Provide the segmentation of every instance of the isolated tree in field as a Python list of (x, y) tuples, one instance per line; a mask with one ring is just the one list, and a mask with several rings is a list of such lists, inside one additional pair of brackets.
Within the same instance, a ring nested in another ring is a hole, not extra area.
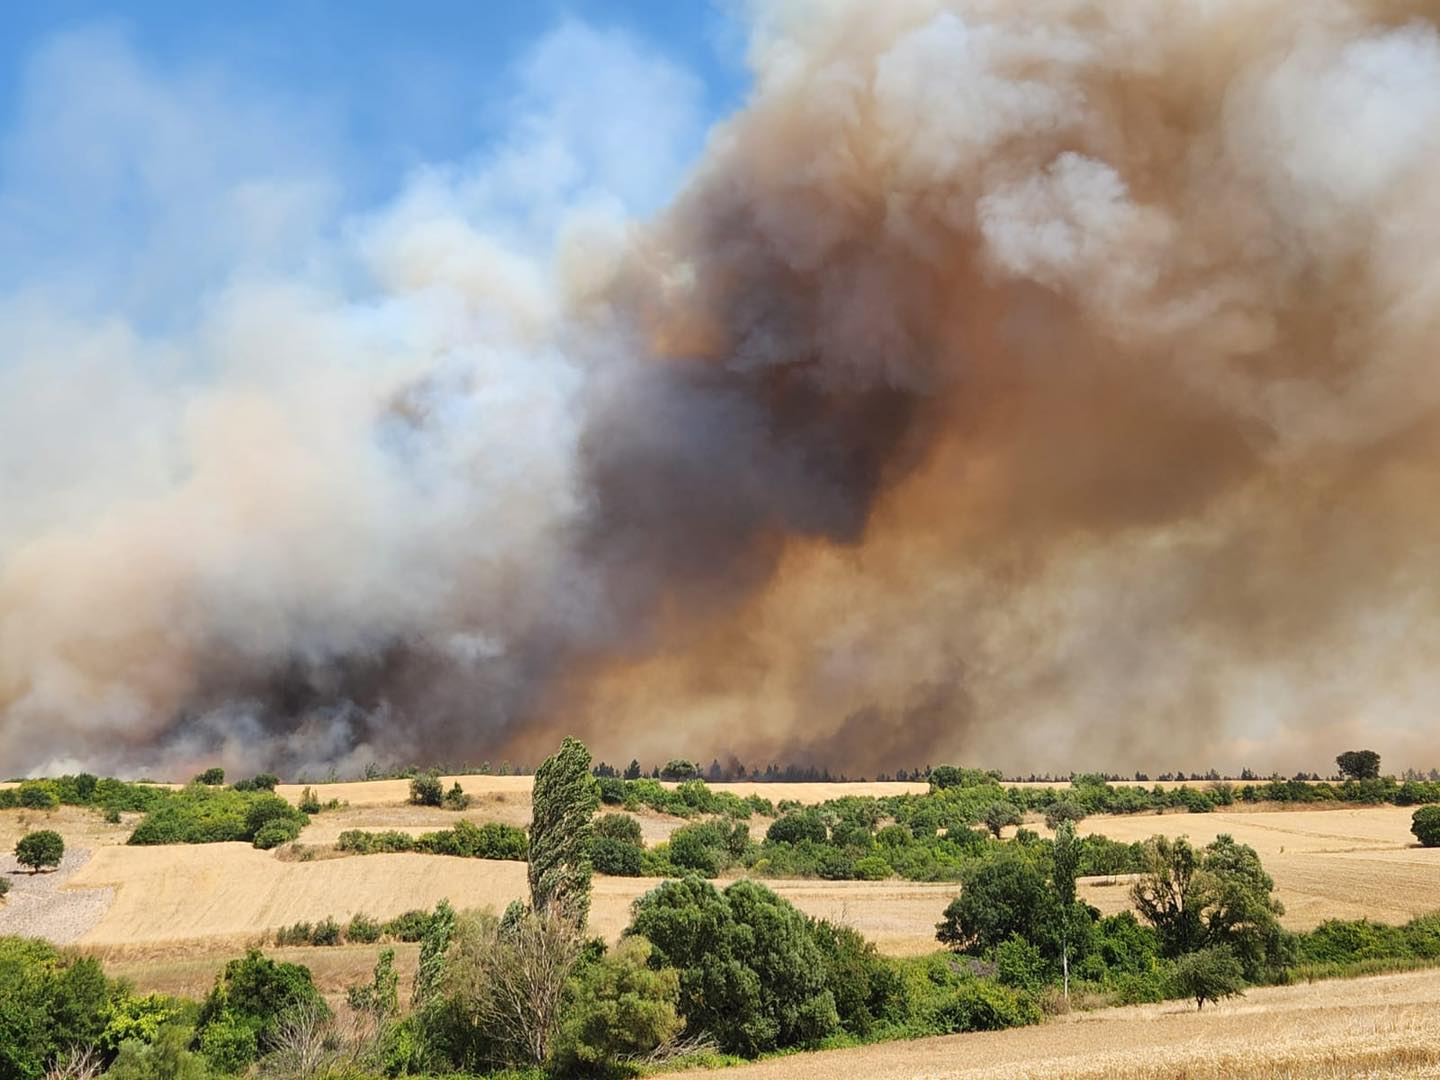
[(1380, 776), (1380, 755), (1372, 750), (1352, 750), (1339, 754), (1335, 760), (1343, 778), (1357, 780), (1376, 779)]
[(1440, 847), (1440, 805), (1429, 805), (1418, 809), (1413, 813), (1411, 831), (1424, 847)]
[(983, 813), (983, 821), (994, 837), (998, 840), (1004, 827), (1021, 825), (1022, 817), (1019, 809), (1009, 802), (998, 801), (987, 806)]
[(14, 851), (17, 862), (37, 873), (42, 869), (58, 867), (64, 855), (64, 843), (62, 838), (57, 832), (50, 830), (40, 830), (28, 834), (21, 838)]
[(591, 755), (583, 743), (567, 736), (559, 749), (536, 768), (532, 797), (532, 820), (529, 833), (528, 879), (533, 910), (542, 916), (552, 904), (559, 904), (579, 927), (584, 925), (588, 912), (592, 868), (589, 856), (593, 832), (592, 818), (599, 804), (598, 782), (591, 774)]
[(1202, 1009), (1206, 1000), (1214, 1003), (1226, 997), (1242, 996), (1244, 983), (1242, 966), (1237, 958), (1225, 946), (1214, 946), (1189, 953), (1177, 959), (1172, 977), (1176, 990), (1197, 1002), (1197, 1011)]

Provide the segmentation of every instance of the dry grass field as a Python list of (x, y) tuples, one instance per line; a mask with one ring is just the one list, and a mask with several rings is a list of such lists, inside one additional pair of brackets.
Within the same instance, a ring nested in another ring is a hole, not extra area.
[[(186, 846), (100, 848), (66, 885), (67, 889), (114, 888), (114, 900), (101, 919), (80, 941), (99, 948), (172, 946), (176, 952), (208, 939), (234, 943), (262, 936), (284, 925), (332, 916), (343, 921), (359, 911), (384, 919), (412, 909), (431, 907), (444, 897), (460, 908), (489, 906), (499, 910), (526, 891), (524, 864), (412, 854), (375, 855), (290, 863), (242, 843)], [(890, 882), (831, 882), (783, 881), (769, 883), (807, 912), (853, 924), (889, 953), (913, 953), (931, 949), (934, 922), (954, 891), (953, 886)], [(628, 924), (630, 903), (656, 883), (653, 879), (598, 878), (595, 882), (591, 921), (595, 931), (613, 939)]]
[(1026, 1080), (1161, 1080), (1268, 1080), (1353, 1077), (1419, 1078), (1440, 1076), (1440, 969), (1412, 973), (1249, 991), (1245, 997), (1199, 1011), (1176, 1002), (1077, 1013), (1037, 1027), (927, 1039), (787, 1057), (732, 1070), (736, 1080), (815, 1080), (846, 1075), (874, 1080)]

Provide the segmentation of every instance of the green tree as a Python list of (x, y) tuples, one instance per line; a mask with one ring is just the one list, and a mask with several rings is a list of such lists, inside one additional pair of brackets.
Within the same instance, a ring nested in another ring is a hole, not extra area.
[(1174, 838), (1157, 835), (1145, 844), (1142, 876), (1131, 888), (1131, 900), (1144, 919), (1154, 926), (1160, 937), (1163, 954), (1174, 957), (1203, 947), (1205, 936), (1204, 911), (1211, 902), (1211, 882), (1202, 870), (1201, 857), (1185, 837)]
[(1057, 830), (1063, 822), (1078, 823), (1086, 816), (1084, 808), (1074, 801), (1067, 799), (1060, 799), (1045, 809), (1045, 823), (1052, 830)]
[(623, 775), (623, 779), (627, 781), (633, 781), (641, 778), (642, 771), (637, 759), (633, 759), (625, 769)]
[(680, 881), (667, 881), (636, 901), (633, 921), (627, 933), (647, 937), (655, 948), (655, 964), (676, 967), (680, 973), (680, 1009), (692, 1033), (709, 1033), (724, 1051), (748, 1056), (788, 1046), (813, 1045), (834, 1031), (840, 1022), (834, 998), (826, 984), (827, 963), (813, 936), (808, 920), (788, 902), (752, 879), (737, 880), (722, 893), (707, 881), (693, 876)]
[(946, 908), (936, 936), (940, 942), (958, 951), (982, 952), (996, 947), (1015, 934), (1037, 944), (1048, 942), (1058, 921), (1055, 896), (1049, 887), (1045, 876), (1030, 857), (1013, 844), (1007, 844), (966, 865), (961, 873), (961, 892)]
[(1002, 829), (1007, 826), (1017, 826), (1021, 824), (1022, 818), (1020, 810), (1011, 803), (1004, 801), (997, 801), (988, 805), (983, 812), (982, 820), (997, 841), (1000, 837)]
[(671, 781), (682, 781), (695, 779), (700, 776), (700, 769), (695, 763), (686, 759), (672, 759), (661, 769), (661, 779)]
[(30, 867), (33, 873), (39, 873), (42, 869), (58, 867), (64, 855), (65, 847), (62, 837), (54, 830), (39, 830), (27, 834), (18, 841), (14, 852), (17, 862), (23, 866)]
[(223, 785), (225, 777), (225, 772), (223, 768), (217, 767), (213, 767), (203, 771), (194, 778), (194, 782), (208, 786), (216, 786)]
[(677, 1008), (679, 997), (679, 974), (672, 968), (651, 968), (652, 946), (644, 937), (634, 936), (623, 939), (615, 949), (594, 963), (583, 965), (568, 983), (563, 1022), (551, 1056), (562, 1075), (614, 1073), (623, 1061), (646, 1055), (674, 1038), (684, 1025)]
[(1411, 831), (1424, 847), (1435, 847), (1440, 846), (1440, 805), (1422, 806), (1413, 813)]
[(1138, 912), (1158, 930), (1163, 954), (1174, 958), (1205, 947), (1223, 946), (1241, 963), (1246, 977), (1257, 979), (1266, 968), (1283, 967), (1289, 942), (1278, 922), (1284, 906), (1273, 897), (1273, 880), (1263, 869), (1257, 852), (1224, 833), (1198, 852), (1184, 839), (1153, 838), (1145, 845), (1145, 872), (1130, 892)]
[(1206, 1001), (1217, 1002), (1223, 998), (1242, 995), (1244, 983), (1243, 971), (1240, 961), (1225, 946), (1211, 946), (1186, 954), (1176, 961), (1172, 977), (1175, 989), (1181, 994), (1197, 1001), (1197, 1011), (1202, 1009)]
[(97, 1044), (104, 1032), (114, 989), (106, 980), (97, 961), (65, 953), (46, 942), (31, 938), (0, 937), (0, 1076), (10, 1080), (37, 1080), (56, 1055)]
[(1351, 750), (1341, 753), (1335, 760), (1342, 776), (1348, 779), (1358, 780), (1377, 779), (1380, 775), (1380, 755), (1372, 750)]
[(583, 928), (588, 912), (592, 868), (589, 857), (593, 827), (592, 820), (599, 803), (598, 785), (590, 771), (592, 759), (588, 749), (578, 740), (566, 737), (557, 752), (544, 760), (535, 772), (532, 794), (532, 820), (529, 833), (528, 879), (533, 910), (542, 914), (553, 904), (559, 904), (576, 925)]
[(1076, 881), (1083, 850), (1072, 821), (1062, 820), (1058, 825), (1053, 846), (1051, 884), (1058, 908), (1064, 994), (1067, 1002), (1069, 998), (1069, 966), (1071, 935), (1076, 918)]

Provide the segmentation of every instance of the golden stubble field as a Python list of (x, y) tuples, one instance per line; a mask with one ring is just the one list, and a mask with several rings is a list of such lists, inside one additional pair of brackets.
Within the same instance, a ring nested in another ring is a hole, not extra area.
[(1177, 1002), (1075, 1013), (1036, 1027), (926, 1039), (786, 1057), (731, 1070), (737, 1080), (816, 1080), (844, 1075), (870, 1080), (1123, 1080), (1266, 1080), (1355, 1077), (1416, 1078), (1440, 1076), (1440, 970), (1253, 990), (1244, 997), (1199, 1011)]

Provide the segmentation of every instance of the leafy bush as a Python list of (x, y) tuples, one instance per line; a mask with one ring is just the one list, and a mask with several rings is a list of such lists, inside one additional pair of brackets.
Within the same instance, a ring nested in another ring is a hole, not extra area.
[(458, 781), (453, 784), (450, 790), (446, 792), (443, 798), (443, 806), (447, 809), (458, 811), (462, 811), (469, 808), (472, 802), (472, 797), (465, 793)]
[(351, 943), (368, 944), (378, 942), (382, 936), (383, 928), (378, 921), (362, 913), (355, 913), (346, 926), (344, 934), (346, 941)]
[(239, 791), (273, 791), (279, 782), (279, 778), (274, 774), (262, 773), (251, 779), (238, 781), (232, 785), (233, 789)]
[(333, 917), (328, 917), (322, 921), (316, 924), (311, 934), (310, 943), (316, 946), (339, 946), (341, 938), (341, 927)]
[(202, 1052), (219, 1068), (234, 1072), (270, 1049), (282, 1018), (293, 1010), (303, 1007), (328, 1016), (328, 1008), (314, 986), (308, 969), (300, 965), (274, 962), (252, 948), (245, 957), (229, 961), (199, 1010), (197, 1026)]
[(267, 823), (257, 830), (252, 841), (254, 847), (264, 850), (268, 850), (297, 839), (300, 831), (298, 824), (291, 820), (275, 820)]
[(642, 937), (628, 937), (604, 958), (582, 966), (567, 987), (563, 1022), (552, 1055), (552, 1064), (562, 1075), (617, 1073), (626, 1060), (645, 1055), (675, 1037), (684, 1025), (678, 1014), (679, 978), (674, 968), (651, 969), (652, 945)]
[(877, 1025), (902, 1019), (904, 1014), (903, 987), (893, 962), (879, 955), (874, 945), (853, 929), (821, 920), (810, 923), (811, 935), (823, 958), (825, 986), (832, 996), (840, 1024), (848, 1032), (861, 1038), (870, 1035)]
[(611, 813), (600, 816), (597, 820), (591, 846), (591, 861), (597, 873), (615, 876), (638, 876), (642, 873), (645, 851), (640, 823), (627, 814)]
[(1440, 846), (1440, 806), (1430, 805), (1416, 810), (1412, 816), (1412, 822), (1411, 831), (1424, 847), (1435, 847)]
[(311, 941), (313, 930), (313, 924), (307, 921), (297, 922), (297, 923), (282, 927), (276, 931), (275, 942), (277, 946), (283, 947), (309, 945)]
[(680, 969), (680, 1009), (691, 1029), (711, 1033), (724, 1051), (750, 1055), (788, 1046), (814, 1045), (834, 1031), (839, 1023), (834, 997), (825, 985), (825, 962), (807, 919), (790, 904), (757, 882), (740, 879), (721, 893), (697, 876), (667, 882), (636, 901), (633, 923), (627, 933), (643, 935), (654, 944), (656, 963)]
[(58, 867), (64, 855), (65, 847), (64, 842), (60, 834), (52, 830), (39, 830), (27, 834), (21, 838), (17, 844), (14, 852), (16, 860), (20, 865), (29, 867), (35, 872), (48, 868)]
[(973, 979), (966, 982), (938, 1007), (932, 1015), (932, 1024), (936, 1030), (948, 1033), (998, 1030), (1037, 1023), (1042, 1019), (1041, 1010), (1032, 996), (983, 979)]
[(205, 1080), (209, 1075), (204, 1058), (189, 1049), (189, 1031), (181, 1025), (162, 1026), (150, 1043), (131, 1038), (121, 1044), (116, 1058), (105, 1074), (106, 1080)]
[(322, 810), (322, 805), (318, 796), (312, 787), (307, 786), (303, 788), (297, 804), (300, 811), (306, 814), (319, 814)]
[(35, 939), (0, 937), (0, 1076), (22, 1080), (38, 1080), (55, 1054), (96, 1044), (104, 1032), (111, 994), (117, 992), (106, 980), (97, 961), (62, 952), (48, 943)]
[(796, 844), (806, 840), (823, 845), (828, 839), (828, 831), (824, 821), (818, 812), (812, 809), (788, 813), (776, 819), (767, 830), (766, 839), (771, 842)]
[(216, 786), (223, 785), (225, 776), (225, 772), (223, 768), (217, 767), (213, 767), (203, 771), (194, 778), (194, 783), (210, 786)]
[(1038, 948), (1024, 938), (1016, 935), (996, 947), (993, 953), (996, 977), (1002, 985), (1034, 994), (1039, 992), (1050, 980), (1051, 966)]
[(56, 794), (45, 785), (40, 783), (26, 782), (21, 784), (18, 790), (18, 801), (20, 806), (27, 809), (49, 810), (59, 806), (59, 800)]
[(411, 943), (420, 941), (429, 925), (432, 917), (429, 912), (422, 910), (413, 910), (404, 913), (384, 923), (382, 928), (385, 935), (398, 941)]
[(444, 794), (438, 770), (433, 769), (417, 775), (411, 780), (409, 798), (410, 804), (439, 807), (443, 804)]

